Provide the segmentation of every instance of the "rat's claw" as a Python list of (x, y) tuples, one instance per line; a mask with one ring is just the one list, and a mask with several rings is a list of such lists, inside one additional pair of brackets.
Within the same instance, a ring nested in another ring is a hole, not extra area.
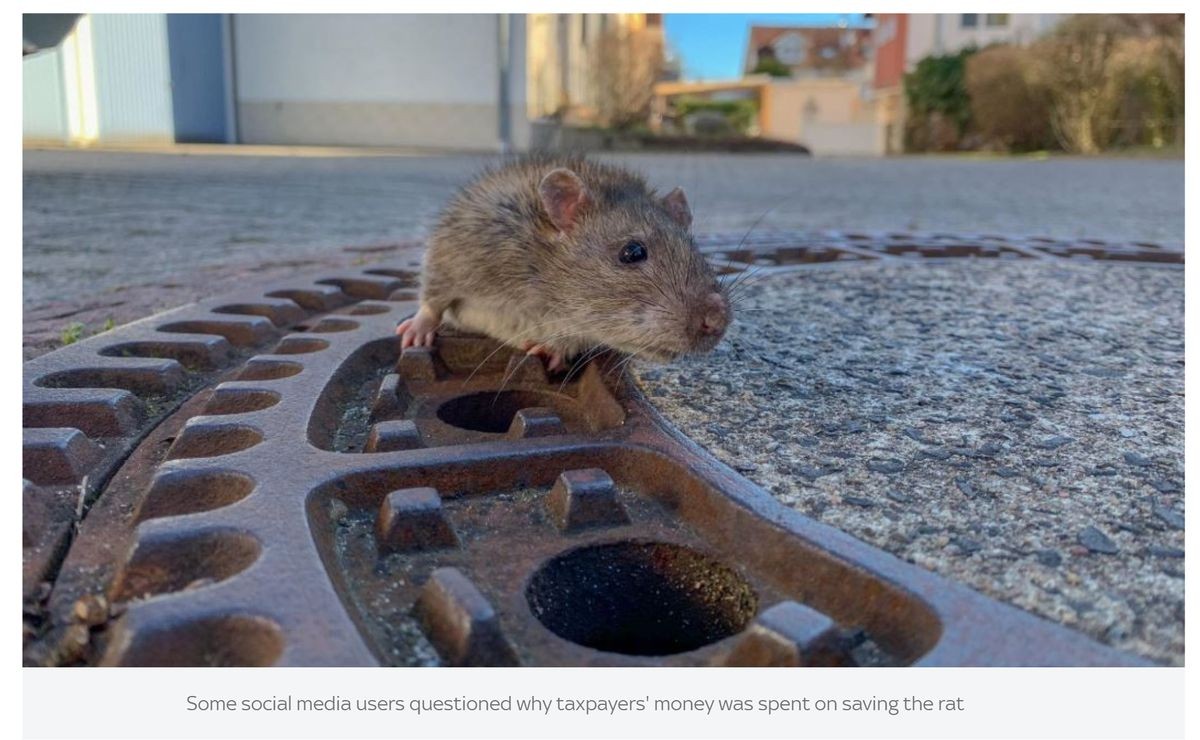
[(411, 330), (410, 330), (414, 320), (410, 318), (399, 323), (395, 330), (395, 334), (402, 336), (402, 349), (411, 346), (413, 336)]
[(401, 322), (396, 328), (395, 333), (402, 337), (401, 348), (406, 349), (410, 347), (433, 347), (438, 322), (426, 315), (423, 309), (415, 315)]
[(565, 369), (565, 364), (563, 356), (560, 352), (556, 351), (545, 345), (528, 342), (523, 342), (522, 347), (528, 355), (539, 357), (546, 361), (546, 369), (553, 372)]

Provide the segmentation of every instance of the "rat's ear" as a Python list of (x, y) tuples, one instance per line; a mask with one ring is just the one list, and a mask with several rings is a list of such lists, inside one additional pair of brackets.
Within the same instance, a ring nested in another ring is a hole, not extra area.
[(576, 173), (566, 168), (560, 168), (552, 171), (543, 178), (538, 189), (544, 207), (555, 226), (562, 231), (570, 231), (577, 221), (582, 211), (588, 204), (590, 199), (586, 186)]
[(674, 220), (686, 229), (691, 227), (692, 221), (692, 213), (685, 194), (682, 188), (677, 187), (663, 197), (662, 201), (665, 208)]

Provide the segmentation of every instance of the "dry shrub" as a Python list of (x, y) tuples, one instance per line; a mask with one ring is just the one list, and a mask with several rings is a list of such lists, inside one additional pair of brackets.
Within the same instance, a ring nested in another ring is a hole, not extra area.
[(1032, 69), (1032, 60), (1026, 50), (1010, 46), (995, 46), (984, 49), (966, 60), (965, 85), (970, 98), (971, 117), (974, 131), (981, 135), (989, 147), (1007, 150), (1026, 151), (1046, 148), (1054, 143), (1054, 135), (1050, 125), (1050, 98), (1047, 90), (1038, 81)]
[(1076, 15), (1064, 21), (1051, 35), (1031, 48), (1032, 77), (1050, 93), (1050, 119), (1054, 132), (1065, 149), (1083, 153), (1096, 153), (1117, 144), (1163, 144), (1168, 137), (1177, 139), (1182, 133), (1183, 97), (1183, 18), (1177, 15), (1088, 15)]
[(1169, 41), (1162, 38), (1131, 37), (1124, 39), (1119, 43), (1111, 61), (1111, 75), (1108, 85), (1108, 93), (1114, 100), (1109, 140), (1111, 144), (1120, 146), (1141, 145), (1162, 146), (1178, 139), (1182, 135), (1183, 94), (1182, 56), (1177, 77), (1174, 62), (1174, 53), (1169, 47)]
[(602, 123), (615, 128), (626, 128), (645, 122), (648, 118), (655, 84), (662, 76), (665, 64), (662, 34), (656, 29), (632, 29), (617, 27), (605, 32), (598, 40), (593, 74), (598, 110)]

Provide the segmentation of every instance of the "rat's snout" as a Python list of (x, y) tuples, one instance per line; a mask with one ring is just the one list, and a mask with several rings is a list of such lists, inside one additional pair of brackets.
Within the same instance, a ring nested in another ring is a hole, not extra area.
[(730, 321), (730, 312), (728, 302), (723, 295), (717, 292), (712, 292), (705, 297), (694, 319), (696, 332), (703, 337), (711, 337), (719, 339), (725, 331)]

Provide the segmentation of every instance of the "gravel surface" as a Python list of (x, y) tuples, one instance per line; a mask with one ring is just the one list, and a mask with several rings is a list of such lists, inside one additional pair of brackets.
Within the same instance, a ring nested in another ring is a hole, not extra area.
[(982, 592), (1156, 661), (1182, 666), (1184, 651), (1184, 364), (1182, 271), (1138, 266), (960, 260), (941, 264), (898, 265), (867, 262), (755, 280), (742, 291), (736, 322), (713, 355), (670, 367), (639, 366), (640, 382), (668, 419), (727, 463), (797, 510)]

